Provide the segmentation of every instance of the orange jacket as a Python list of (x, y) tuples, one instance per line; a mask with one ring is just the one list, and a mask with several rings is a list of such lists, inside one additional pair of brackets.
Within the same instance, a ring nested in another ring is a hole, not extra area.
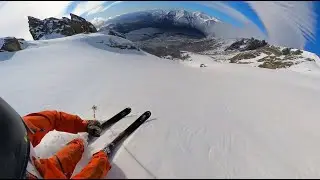
[[(71, 133), (86, 132), (88, 122), (75, 115), (68, 114), (64, 112), (52, 111), (43, 111), (41, 112), (28, 114), (22, 118), (26, 124), (32, 132), (28, 132), (28, 136), (33, 146), (36, 147), (40, 142), (43, 137), (50, 131), (54, 130)], [(36, 162), (36, 166), (39, 172), (43, 178), (70, 178), (75, 166), (81, 158), (83, 152), (84, 144), (81, 140), (77, 139), (67, 144), (68, 145), (55, 155), (48, 159), (41, 159)], [(95, 153), (92, 158), (88, 165), (84, 167), (82, 171), (72, 178), (101, 178), (105, 177), (111, 166), (106, 155), (103, 151), (98, 151), (100, 152)], [(67, 169), (68, 173), (64, 172), (63, 174), (63, 169)]]

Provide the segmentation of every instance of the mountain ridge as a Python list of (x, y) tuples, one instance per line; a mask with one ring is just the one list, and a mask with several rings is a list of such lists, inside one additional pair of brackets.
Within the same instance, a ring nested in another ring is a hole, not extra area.
[(211, 36), (215, 33), (212, 32), (212, 26), (216, 23), (221, 22), (217, 19), (200, 12), (191, 12), (184, 10), (163, 10), (157, 9), (155, 10), (141, 11), (124, 14), (113, 17), (108, 19), (102, 24), (98, 27), (99, 31), (103, 31), (107, 29), (112, 29), (122, 33), (126, 33), (130, 31), (142, 28), (149, 27), (155, 27), (174, 26), (190, 28), (194, 28), (202, 32), (206, 36)]

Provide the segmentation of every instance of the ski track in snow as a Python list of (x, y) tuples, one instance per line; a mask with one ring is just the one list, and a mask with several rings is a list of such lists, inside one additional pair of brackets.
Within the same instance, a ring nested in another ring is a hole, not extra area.
[[(76, 167), (74, 174), (80, 171), (97, 151), (112, 140), (142, 113), (149, 109), (152, 113), (150, 120), (143, 125), (126, 140), (111, 160), (112, 168), (106, 178), (316, 178), (320, 177), (320, 134), (319, 129), (320, 75), (309, 76), (290, 71), (262, 69), (233, 64), (216, 63), (202, 57), (192, 62), (181, 62), (164, 60), (143, 52), (115, 49), (99, 43), (102, 39), (106, 44), (111, 36), (97, 34), (79, 35), (58, 39), (30, 42), (25, 50), (17, 52), (9, 59), (0, 62), (0, 76), (5, 77), (0, 86), (0, 95), (22, 115), (46, 109), (56, 109), (75, 114), (85, 119), (93, 119), (92, 105), (97, 105), (97, 119), (107, 119), (126, 107), (132, 107), (131, 114), (113, 126), (98, 139), (86, 148), (83, 157)], [(38, 155), (43, 158), (49, 157), (71, 140), (78, 137), (86, 139), (87, 133), (71, 134), (54, 131), (48, 134), (36, 148)], [(120, 43), (129, 43), (124, 40), (111, 37)], [(207, 68), (199, 68), (200, 63), (208, 64)]]

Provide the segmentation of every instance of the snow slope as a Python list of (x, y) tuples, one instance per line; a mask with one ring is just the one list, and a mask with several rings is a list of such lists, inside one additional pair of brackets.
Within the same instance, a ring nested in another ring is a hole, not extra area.
[[(133, 108), (132, 115), (113, 127), (92, 145), (86, 148), (84, 155), (75, 172), (79, 171), (89, 160), (92, 154), (109, 142), (141, 113), (150, 109), (152, 113), (151, 120), (146, 123), (125, 142), (112, 160), (112, 168), (107, 178), (320, 178), (320, 151), (319, 132), (320, 81), (319, 77), (312, 77), (293, 72), (256, 68), (234, 64), (211, 63), (208, 67), (185, 66), (183, 62), (164, 60), (135, 49), (121, 49), (109, 47), (110, 42), (131, 43), (126, 40), (97, 33), (87, 35), (81, 34), (69, 37), (35, 42), (31, 41), (26, 49), (16, 52), (9, 58), (0, 62), (0, 75), (2, 79), (0, 86), (0, 95), (22, 115), (46, 109), (55, 109), (77, 114), (84, 118), (93, 118), (91, 108), (94, 104), (98, 106), (97, 119), (107, 119), (123, 108), (129, 106)], [(48, 134), (36, 149), (40, 157), (49, 157), (74, 137), (87, 138), (85, 133), (73, 135), (54, 131)]]

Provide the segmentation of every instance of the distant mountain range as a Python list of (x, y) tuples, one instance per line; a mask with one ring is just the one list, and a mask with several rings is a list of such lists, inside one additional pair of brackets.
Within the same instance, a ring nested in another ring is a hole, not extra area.
[[(209, 16), (203, 13), (199, 12), (190, 12), (183, 10), (151, 10), (145, 11), (135, 12), (117, 16), (111, 19), (106, 19), (103, 23), (93, 23), (95, 24), (99, 24), (97, 28), (100, 32), (101, 31), (112, 29), (121, 33), (127, 33), (134, 30), (151, 27), (154, 28), (172, 28), (172, 27), (196, 30), (200, 32), (206, 36), (213, 36), (214, 34), (212, 28), (216, 23), (221, 22), (217, 19)], [(95, 20), (91, 21), (95, 22)]]

